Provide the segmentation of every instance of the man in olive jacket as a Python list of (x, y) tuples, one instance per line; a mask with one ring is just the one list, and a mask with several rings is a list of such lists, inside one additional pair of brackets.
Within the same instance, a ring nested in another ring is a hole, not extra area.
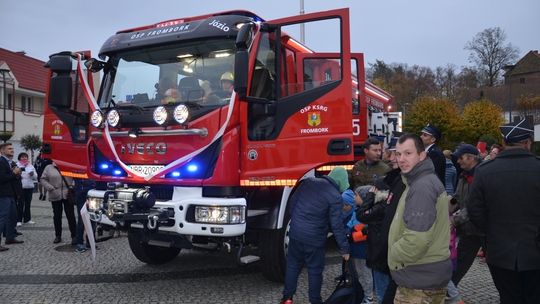
[(360, 186), (373, 185), (376, 180), (383, 178), (390, 169), (388, 165), (380, 159), (382, 151), (381, 144), (377, 139), (372, 137), (367, 139), (363, 146), (364, 146), (363, 150), (365, 158), (355, 163), (351, 172), (353, 182), (354, 182), (352, 189), (356, 189)]
[(495, 159), (485, 162), (477, 167), (471, 191), (470, 198), (466, 203), (470, 219), (475, 225), (486, 233), (486, 260), (496, 287), (499, 292), (501, 303), (540, 303), (540, 167), (540, 159), (529, 152), (531, 147), (533, 130), (531, 125), (524, 120), (518, 123), (507, 124), (501, 127), (506, 147)]
[(388, 243), (388, 263), (392, 277), (398, 286), (395, 298), (395, 303), (443, 303), (446, 293), (446, 287), (452, 275), (452, 264), (449, 258), (449, 227), (448, 206), (449, 198), (442, 183), (435, 174), (433, 163), (427, 156), (422, 141), (418, 135), (412, 134), (405, 134), (399, 138), (396, 148), (398, 163), (406, 187), (399, 201), (396, 212), (390, 228)]

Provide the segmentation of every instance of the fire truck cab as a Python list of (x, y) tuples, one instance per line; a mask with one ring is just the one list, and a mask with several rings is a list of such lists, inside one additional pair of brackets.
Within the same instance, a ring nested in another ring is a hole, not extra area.
[[(139, 260), (151, 264), (164, 263), (175, 258), (183, 248), (206, 244), (239, 249), (239, 262), (245, 263), (261, 259), (262, 272), (269, 280), (283, 280), (287, 240), (287, 230), (291, 209), (288, 198), (302, 178), (326, 173), (335, 165), (352, 166), (360, 145), (368, 136), (370, 111), (385, 110), (367, 104), (363, 54), (350, 54), (348, 8), (268, 21), (248, 11), (232, 11), (173, 20), (117, 32), (103, 44), (97, 60), (85, 52), (64, 52), (51, 55), (48, 65), (51, 71), (44, 128), (44, 154), (57, 162), (63, 175), (95, 180), (98, 186), (88, 192), (87, 205), (93, 220), (127, 230), (130, 249)], [(288, 34), (288, 29), (300, 23), (334, 22), (339, 52), (315, 52)], [(99, 95), (94, 88), (95, 73), (102, 73)], [(246, 255), (242, 251), (252, 243), (257, 250)]]

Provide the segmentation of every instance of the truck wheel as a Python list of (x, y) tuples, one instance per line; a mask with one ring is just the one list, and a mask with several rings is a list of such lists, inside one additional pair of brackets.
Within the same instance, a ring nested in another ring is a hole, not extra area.
[(285, 221), (287, 224), (280, 229), (274, 230), (265, 230), (261, 232), (259, 245), (261, 258), (262, 261), (261, 266), (262, 273), (265, 278), (271, 281), (278, 282), (284, 282), (286, 266), (286, 257), (289, 239), (288, 234), (290, 223), (290, 218)]
[(130, 248), (135, 257), (141, 261), (148, 264), (161, 264), (166, 263), (176, 258), (181, 250), (180, 248), (168, 247), (163, 247), (150, 245), (146, 242), (143, 242), (142, 234), (139, 230), (130, 229), (128, 232), (128, 239)]

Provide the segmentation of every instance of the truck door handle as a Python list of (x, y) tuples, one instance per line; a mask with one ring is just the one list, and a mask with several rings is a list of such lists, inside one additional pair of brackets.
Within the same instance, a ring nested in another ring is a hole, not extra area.
[(327, 149), (327, 153), (330, 155), (346, 155), (351, 153), (352, 145), (351, 140), (348, 138), (335, 138), (337, 139), (332, 139), (328, 142)]

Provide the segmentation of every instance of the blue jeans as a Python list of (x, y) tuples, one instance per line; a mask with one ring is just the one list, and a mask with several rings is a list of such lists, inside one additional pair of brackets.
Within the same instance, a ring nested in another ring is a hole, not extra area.
[(7, 240), (14, 240), (16, 236), (15, 234), (16, 218), (17, 218), (16, 211), (17, 208), (15, 199), (10, 197), (0, 197), (0, 235), (2, 232), (6, 239)]
[(377, 296), (377, 301), (379, 304), (382, 303), (385, 294), (390, 280), (389, 274), (375, 270), (373, 270), (373, 279), (375, 287), (375, 291)]
[(453, 299), (458, 299), (460, 298), (460, 294), (458, 289), (451, 280), (450, 280), (448, 284), (447, 285), (447, 292), (449, 297)]
[(318, 303), (323, 303), (321, 296), (321, 291), (323, 276), (325, 251), (325, 247), (316, 247), (305, 244), (290, 238), (288, 250), (284, 290), (283, 291), (283, 297), (286, 298), (292, 297), (295, 293), (297, 288), (297, 283), (298, 277), (304, 264), (308, 270), (309, 301), (313, 304)]
[(358, 275), (360, 284), (361, 284), (364, 291), (365, 298), (373, 298), (373, 290), (374, 282), (373, 278), (372, 271), (366, 264), (366, 259), (363, 259), (355, 258), (354, 261)]

